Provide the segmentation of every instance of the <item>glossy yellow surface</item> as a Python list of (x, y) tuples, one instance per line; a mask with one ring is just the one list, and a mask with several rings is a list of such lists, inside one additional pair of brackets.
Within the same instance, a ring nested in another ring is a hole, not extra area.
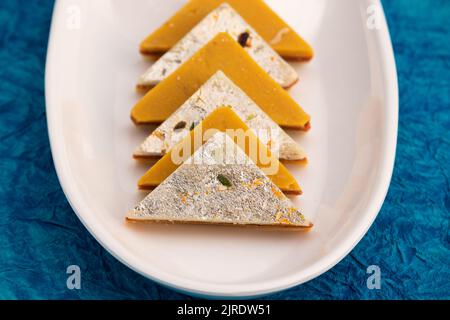
[[(239, 130), (246, 132), (245, 139), (240, 139), (236, 136), (231, 136), (234, 140), (249, 157), (264, 171), (269, 168), (275, 166), (279, 170), (274, 174), (267, 174), (273, 183), (279, 187), (283, 192), (293, 194), (301, 194), (301, 190), (295, 179), (290, 173), (270, 152), (249, 129), (247, 126), (231, 108), (227, 107), (220, 107), (213, 112), (200, 123), (196, 128), (191, 131), (189, 135), (155, 164), (140, 180), (138, 184), (140, 189), (152, 189), (156, 187), (166, 179), (186, 160), (198, 149), (205, 143), (208, 138), (203, 135), (212, 129), (224, 132), (228, 129)], [(173, 152), (179, 152), (181, 161), (174, 162)], [(193, 140), (197, 137), (203, 137), (200, 142), (196, 144)], [(251, 151), (251, 146), (257, 146), (257, 152)], [(182, 150), (190, 150), (189, 154), (183, 154)], [(266, 161), (270, 158), (270, 164)], [(259, 157), (263, 155), (264, 159)]]
[(159, 54), (167, 51), (184, 36), (208, 14), (221, 4), (225, 2), (231, 5), (280, 55), (286, 58), (291, 59), (307, 60), (313, 58), (313, 50), (309, 44), (304, 40), (272, 10), (261, 0), (190, 0), (180, 10), (158, 29), (150, 35), (141, 43), (140, 50), (143, 54)]
[(131, 114), (133, 121), (137, 124), (153, 124), (163, 122), (187, 100), (212, 76), (220, 69), (238, 86), (270, 117), (279, 125), (288, 128), (309, 130), (310, 116), (297, 104), (295, 100), (272, 79), (247, 53), (239, 44), (226, 33), (220, 33), (193, 56), (168, 77), (147, 93), (134, 107)]

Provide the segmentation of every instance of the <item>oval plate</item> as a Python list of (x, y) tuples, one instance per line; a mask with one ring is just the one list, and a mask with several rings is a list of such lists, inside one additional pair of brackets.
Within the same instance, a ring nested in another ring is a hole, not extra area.
[(127, 225), (123, 217), (145, 194), (136, 190), (136, 182), (149, 166), (132, 160), (133, 149), (149, 134), (149, 128), (136, 128), (130, 120), (130, 109), (140, 97), (133, 89), (137, 78), (152, 63), (138, 55), (138, 42), (180, 8), (185, 0), (137, 0), (131, 2), (120, 0), (73, 0), (56, 2), (53, 19), (47, 60), (46, 91), (48, 125), (53, 157), (60, 182), (73, 209), (89, 231), (109, 252), (126, 265), (145, 276), (167, 286), (196, 295), (220, 297), (255, 297), (288, 288), (305, 282), (327, 271), (345, 257), (366, 233), (380, 210), (388, 189), (395, 157), (398, 115), (398, 93), (395, 63), (388, 30), (381, 5), (378, 1), (276, 0), (268, 1), (269, 5), (311, 42), (317, 54), (310, 63), (292, 63), (300, 75), (300, 83), (290, 90), (291, 95), (312, 115), (312, 130), (307, 134), (290, 132), (309, 154), (309, 166), (289, 166), (302, 186), (304, 195), (293, 200), (315, 224), (314, 230), (306, 234), (223, 227), (153, 225), (149, 226)]

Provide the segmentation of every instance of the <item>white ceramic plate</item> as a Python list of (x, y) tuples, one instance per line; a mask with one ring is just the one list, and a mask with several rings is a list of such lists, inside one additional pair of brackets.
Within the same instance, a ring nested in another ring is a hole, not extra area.
[(126, 265), (149, 278), (179, 290), (202, 296), (243, 297), (263, 295), (303, 283), (327, 271), (348, 254), (368, 230), (380, 209), (388, 189), (394, 162), (397, 136), (398, 98), (396, 72), (390, 37), (379, 1), (359, 0), (336, 1), (328, 0), (272, 0), (267, 3), (313, 44), (316, 52), (316, 58), (308, 64), (294, 63), (302, 80), (289, 92), (312, 116), (312, 130), (307, 134), (291, 133), (309, 153), (310, 163), (307, 167), (290, 167), (304, 190), (304, 195), (296, 199), (296, 203), (315, 224), (313, 232), (304, 234), (223, 227), (191, 226), (146, 226), (126, 225), (123, 217), (145, 194), (137, 191), (136, 181), (148, 169), (131, 158), (134, 149), (148, 133), (148, 129), (135, 127), (130, 120), (130, 109), (140, 97), (134, 90), (137, 77), (151, 64), (138, 54), (139, 42), (181, 6), (185, 0), (67, 0), (57, 1), (54, 12), (48, 55), (46, 78), (47, 117), (54, 161), (62, 187), (74, 210), (86, 227), (105, 248)]

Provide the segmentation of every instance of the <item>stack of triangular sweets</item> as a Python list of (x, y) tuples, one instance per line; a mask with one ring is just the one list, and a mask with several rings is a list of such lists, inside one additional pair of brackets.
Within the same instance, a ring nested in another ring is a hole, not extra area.
[(136, 124), (161, 124), (135, 151), (134, 158), (161, 158), (139, 181), (139, 188), (154, 190), (126, 216), (128, 221), (149, 222), (266, 226), (288, 229), (310, 229), (312, 225), (284, 194), (301, 194), (301, 190), (295, 179), (279, 161), (306, 161), (306, 154), (281, 127), (303, 130), (310, 129), (310, 118), (285, 90), (297, 82), (298, 76), (295, 70), (281, 57), (306, 60), (312, 57), (312, 48), (303, 40), (261, 0), (191, 0), (175, 15), (141, 44), (141, 53), (148, 55), (164, 53), (139, 79), (138, 89), (148, 93), (132, 109), (131, 117)]

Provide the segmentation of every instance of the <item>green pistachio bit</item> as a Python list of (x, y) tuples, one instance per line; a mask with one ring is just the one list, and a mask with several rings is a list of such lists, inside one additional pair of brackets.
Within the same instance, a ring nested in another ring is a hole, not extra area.
[(221, 174), (220, 173), (217, 177), (218, 181), (224, 186), (229, 187), (233, 186), (232, 185), (229, 179), (223, 175)]

